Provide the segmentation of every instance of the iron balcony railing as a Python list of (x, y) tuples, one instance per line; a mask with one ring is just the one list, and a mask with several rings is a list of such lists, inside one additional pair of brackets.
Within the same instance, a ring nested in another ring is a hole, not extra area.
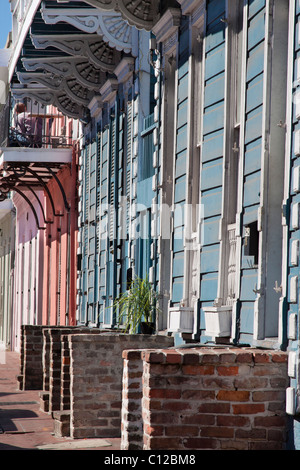
[(54, 108), (49, 111), (49, 107), (44, 106), (27, 100), (26, 109), (18, 114), (16, 111), (16, 103), (10, 97), (0, 111), (0, 147), (20, 147), (43, 148), (51, 148), (72, 147), (72, 127), (68, 118)]

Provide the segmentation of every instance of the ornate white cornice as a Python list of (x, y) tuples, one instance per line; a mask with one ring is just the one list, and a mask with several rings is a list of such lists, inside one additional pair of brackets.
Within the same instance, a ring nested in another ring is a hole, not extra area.
[(18, 73), (18, 78), (21, 84), (26, 85), (37, 84), (42, 85), (52, 90), (57, 91), (65, 92), (71, 99), (85, 106), (87, 106), (93, 96), (93, 92), (80, 84), (75, 78), (71, 77), (68, 78), (55, 75), (51, 73), (35, 73), (28, 72), (24, 73)]
[(55, 24), (61, 22), (65, 22), (70, 24), (80, 30), (90, 34), (96, 33), (101, 36), (112, 47), (124, 52), (129, 53), (132, 51), (132, 27), (124, 20), (120, 14), (113, 11), (101, 11), (97, 9), (92, 9), (88, 8), (84, 9), (56, 9), (41, 9), (42, 16), (46, 24)]
[(164, 42), (168, 40), (172, 36), (176, 33), (180, 25), (181, 17), (181, 10), (178, 8), (169, 8), (160, 19), (153, 28), (153, 32), (156, 37), (156, 42)]
[(109, 78), (100, 89), (100, 94), (104, 103), (108, 103), (114, 99), (118, 90), (118, 80), (115, 78)]
[(135, 69), (135, 59), (131, 57), (125, 57), (115, 69), (114, 73), (118, 79), (119, 83), (124, 83), (132, 77)]
[(53, 105), (65, 115), (72, 118), (77, 119), (82, 119), (85, 114), (85, 109), (82, 105), (71, 100), (69, 96), (68, 97), (64, 91), (57, 91), (48, 89), (44, 87), (36, 88), (12, 88), (12, 94), (16, 100), (23, 100), (26, 98), (40, 103), (46, 105)]
[(110, 10), (119, 11), (124, 19), (131, 25), (135, 26), (139, 29), (145, 29), (150, 31), (159, 18), (159, 6), (160, 0), (85, 0), (86, 3), (101, 10)]
[(89, 110), (92, 117), (97, 118), (102, 111), (103, 105), (103, 100), (101, 96), (102, 95), (95, 95), (92, 99), (88, 105)]
[(98, 90), (106, 80), (106, 73), (99, 69), (98, 69), (84, 57), (71, 57), (60, 58), (62, 57), (52, 57), (48, 58), (44, 57), (34, 58), (23, 58), (22, 60), (24, 68), (29, 72), (44, 71), (63, 77), (74, 77), (83, 86), (93, 90)]
[(74, 35), (70, 34), (65, 35), (61, 34), (59, 35), (31, 35), (32, 42), (36, 49), (45, 49), (49, 47), (54, 47), (73, 56), (79, 56), (88, 58), (90, 62), (104, 71), (112, 72), (121, 59), (121, 53), (107, 44), (101, 37), (96, 34), (87, 35), (83, 34)]

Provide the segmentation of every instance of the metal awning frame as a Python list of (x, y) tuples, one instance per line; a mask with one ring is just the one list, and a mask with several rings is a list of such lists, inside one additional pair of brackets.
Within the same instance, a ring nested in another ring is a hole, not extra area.
[[(31, 163), (9, 162), (11, 163), (5, 162), (0, 179), (0, 200), (5, 200), (9, 192), (14, 191), (20, 195), (28, 204), (31, 208), (37, 224), (38, 229), (44, 229), (45, 227), (40, 227), (39, 219), (33, 204), (32, 203), (25, 193), (30, 192), (34, 195), (41, 209), (45, 225), (46, 224), (53, 223), (53, 220), (47, 220), (45, 214), (43, 205), (35, 191), (37, 187), (43, 189), (46, 193), (49, 199), (53, 214), (53, 217), (61, 217), (63, 214), (56, 212), (53, 198), (47, 184), (50, 179), (54, 178), (55, 182), (57, 183), (62, 196), (66, 212), (69, 213), (70, 209), (64, 188), (61, 182), (52, 168), (50, 164), (42, 163), (39, 167), (46, 171), (47, 181), (45, 181), (41, 175), (35, 169), (31, 167)], [(34, 178), (30, 180), (26, 180), (25, 177), (28, 173)], [(63, 166), (71, 164), (69, 164), (65, 162)]]

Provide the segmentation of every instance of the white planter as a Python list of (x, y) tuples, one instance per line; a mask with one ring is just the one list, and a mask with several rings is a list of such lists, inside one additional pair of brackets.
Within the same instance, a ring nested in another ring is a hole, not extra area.
[(168, 331), (172, 332), (193, 333), (194, 315), (194, 308), (183, 307), (177, 306), (179, 307), (173, 307), (169, 308), (168, 317)]
[(204, 308), (206, 332), (204, 333), (208, 336), (217, 337), (226, 337), (231, 336), (232, 316), (232, 307), (223, 306), (225, 307), (206, 307)]

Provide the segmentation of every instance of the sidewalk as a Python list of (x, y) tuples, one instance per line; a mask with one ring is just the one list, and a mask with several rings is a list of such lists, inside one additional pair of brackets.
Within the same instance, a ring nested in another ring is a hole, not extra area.
[(14, 352), (6, 351), (0, 363), (0, 450), (102, 450), (107, 451), (120, 450), (120, 438), (74, 440), (70, 438), (60, 437), (55, 437), (53, 433), (54, 423), (51, 415), (40, 410), (39, 391), (19, 391), (16, 377), (19, 373), (19, 354)]

